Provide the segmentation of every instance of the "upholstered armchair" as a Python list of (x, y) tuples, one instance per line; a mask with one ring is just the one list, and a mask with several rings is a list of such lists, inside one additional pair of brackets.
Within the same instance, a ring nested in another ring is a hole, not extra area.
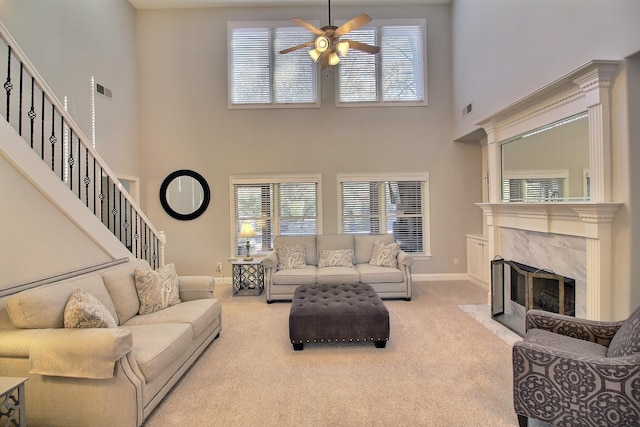
[(527, 426), (528, 418), (540, 420), (555, 426), (571, 427), (600, 426), (640, 426), (640, 306), (627, 320), (616, 322), (590, 321), (534, 309), (526, 313), (526, 333), (523, 341), (516, 342), (513, 347), (514, 407), (521, 427)]

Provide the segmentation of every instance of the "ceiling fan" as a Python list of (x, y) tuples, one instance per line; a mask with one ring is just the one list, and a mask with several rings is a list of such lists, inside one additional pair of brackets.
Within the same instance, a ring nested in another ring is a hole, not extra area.
[[(316, 62), (321, 59), (321, 69), (338, 64), (340, 62), (340, 58), (345, 56), (350, 48), (361, 51), (366, 53), (375, 54), (380, 51), (380, 47), (371, 45), (353, 40), (339, 38), (350, 32), (372, 21), (371, 17), (363, 13), (350, 20), (338, 27), (331, 25), (318, 28), (303, 19), (297, 18), (290, 19), (292, 22), (307, 29), (317, 36), (315, 40), (286, 49), (279, 52), (281, 54), (286, 54), (307, 47), (314, 47), (308, 51), (312, 59)], [(329, 0), (328, 2), (329, 20), (331, 24), (331, 6)]]

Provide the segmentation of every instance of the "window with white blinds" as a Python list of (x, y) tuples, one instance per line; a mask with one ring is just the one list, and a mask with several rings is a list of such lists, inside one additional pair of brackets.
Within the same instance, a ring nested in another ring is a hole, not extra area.
[(426, 62), (426, 20), (420, 20), (375, 20), (372, 26), (365, 26), (350, 32), (347, 38), (369, 44), (380, 46), (380, 54), (373, 55), (351, 49), (339, 64), (337, 91), (337, 106), (355, 106), (359, 104), (372, 105), (427, 105)]
[(565, 199), (565, 178), (512, 178), (503, 180), (503, 201), (510, 202), (534, 202), (561, 201)]
[(320, 106), (319, 88), (316, 65), (310, 58), (305, 48), (283, 55), (278, 51), (314, 40), (310, 32), (287, 21), (279, 22), (228, 22), (228, 44), (229, 108), (235, 108), (314, 107)]
[(268, 253), (273, 247), (273, 237), (277, 235), (312, 235), (318, 233), (319, 215), (320, 210), (318, 205), (320, 181), (319, 175), (304, 175), (303, 176), (243, 177), (232, 177), (231, 181), (233, 205), (232, 220), (232, 253), (236, 256), (244, 255), (247, 239), (239, 236), (243, 224), (248, 221), (257, 236), (249, 238), (252, 253), (260, 255)]
[(429, 234), (428, 201), (428, 177), (424, 174), (408, 176), (361, 176), (343, 175), (339, 176), (340, 202), (340, 232), (347, 234), (392, 234), (404, 251), (413, 253), (430, 254)]

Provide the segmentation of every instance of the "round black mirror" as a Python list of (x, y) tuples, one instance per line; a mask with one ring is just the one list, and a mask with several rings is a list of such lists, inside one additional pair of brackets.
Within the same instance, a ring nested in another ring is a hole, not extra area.
[(205, 179), (199, 174), (191, 170), (184, 169), (173, 172), (164, 179), (160, 188), (160, 202), (165, 211), (172, 217), (179, 220), (191, 220), (196, 218), (203, 214), (207, 208), (211, 198), (210, 189)]

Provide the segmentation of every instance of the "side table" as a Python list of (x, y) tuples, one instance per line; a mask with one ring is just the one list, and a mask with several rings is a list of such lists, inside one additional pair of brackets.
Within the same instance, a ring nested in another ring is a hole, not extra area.
[(0, 377), (0, 424), (6, 426), (17, 426), (22, 427), (26, 426), (25, 399), (24, 383), (29, 378), (7, 377)]
[(238, 259), (232, 263), (233, 296), (257, 296), (261, 294), (264, 289), (264, 271), (261, 259), (255, 259), (248, 261), (242, 259)]

